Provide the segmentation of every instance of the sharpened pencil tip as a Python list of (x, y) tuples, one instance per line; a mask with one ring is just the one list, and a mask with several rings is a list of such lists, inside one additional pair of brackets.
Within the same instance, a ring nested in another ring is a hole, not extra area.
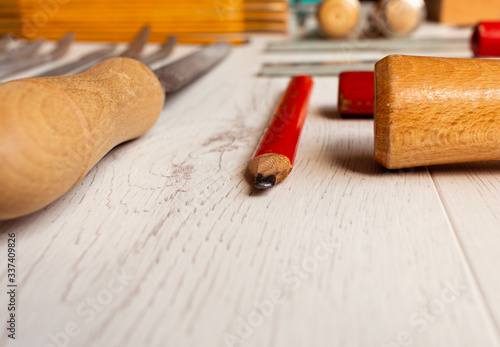
[(255, 188), (260, 189), (268, 189), (272, 187), (276, 184), (276, 175), (263, 176), (263, 175), (259, 173), (256, 177), (255, 182)]

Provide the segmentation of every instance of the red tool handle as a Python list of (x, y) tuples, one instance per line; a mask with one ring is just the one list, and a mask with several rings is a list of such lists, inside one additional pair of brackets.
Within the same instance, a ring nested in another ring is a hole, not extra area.
[(471, 40), (471, 47), (476, 57), (500, 57), (500, 22), (480, 22), (475, 28)]

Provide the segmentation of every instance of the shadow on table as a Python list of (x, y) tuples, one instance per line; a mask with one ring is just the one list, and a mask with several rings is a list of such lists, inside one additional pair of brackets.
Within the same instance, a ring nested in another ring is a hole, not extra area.
[(347, 170), (352, 172), (370, 175), (376, 175), (389, 173), (393, 174), (402, 173), (408, 174), (415, 173), (420, 173), (427, 169), (431, 175), (445, 175), (484, 174), (490, 173), (495, 175), (500, 174), (500, 161), (490, 161), (448, 164), (415, 167), (400, 169), (387, 169), (375, 161), (373, 155), (365, 151), (357, 151), (353, 149), (339, 153), (339, 149), (332, 148), (330, 152), (332, 155), (330, 159), (334, 161), (334, 165), (339, 166)]
[(474, 162), (451, 164), (444, 164), (440, 165), (428, 166), (429, 172), (432, 174), (460, 175), (467, 174), (465, 173), (484, 174), (490, 173), (493, 174), (500, 174), (500, 161), (496, 160), (497, 161), (490, 161)]
[(318, 111), (320, 115), (321, 116), (328, 119), (341, 119), (341, 117), (337, 109), (337, 107), (329, 106), (318, 107)]
[(373, 120), (373, 115), (343, 115), (342, 117), (338, 111), (337, 107), (329, 106), (318, 107), (318, 111), (320, 115), (321, 116), (328, 119), (336, 119), (348, 121), (365, 120)]

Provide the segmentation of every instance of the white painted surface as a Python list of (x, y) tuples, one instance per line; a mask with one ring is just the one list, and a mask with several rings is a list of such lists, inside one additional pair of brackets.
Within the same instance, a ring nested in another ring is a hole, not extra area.
[[(59, 346), (268, 346), (285, 347), (444, 346), (499, 346), (500, 298), (499, 220), (500, 212), (496, 199), (500, 185), (498, 163), (453, 165), (388, 172), (373, 161), (373, 121), (340, 119), (336, 112), (337, 78), (317, 78), (293, 172), (284, 182), (264, 193), (252, 189), (245, 168), (289, 80), (256, 78), (261, 62), (301, 59), (292, 55), (266, 55), (263, 48), (270, 37), (256, 36), (250, 46), (236, 47), (229, 58), (201, 80), (167, 99), (164, 112), (155, 127), (143, 137), (113, 149), (75, 188), (45, 209), (27, 217), (0, 223), (0, 248), (2, 292), (6, 289), (6, 234), (14, 232), (17, 238), (18, 328), (15, 343), (6, 337), (6, 329), (0, 331), (1, 346), (58, 346), (51, 338), (59, 338)], [(334, 59), (335, 53), (305, 54), (302, 59)], [(0, 317), (7, 317), (7, 294), (0, 294)], [(189, 53), (195, 47), (179, 47), (174, 57)]]

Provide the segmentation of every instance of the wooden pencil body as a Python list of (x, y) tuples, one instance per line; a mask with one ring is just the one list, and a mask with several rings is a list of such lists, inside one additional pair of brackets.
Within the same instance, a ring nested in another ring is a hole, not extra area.
[(376, 92), (375, 107), (375, 159), (389, 169), (396, 169), (417, 166), (474, 161), (496, 160), (500, 158), (500, 61), (475, 59), (419, 57), (394, 55), (385, 58), (377, 63), (375, 67)]

